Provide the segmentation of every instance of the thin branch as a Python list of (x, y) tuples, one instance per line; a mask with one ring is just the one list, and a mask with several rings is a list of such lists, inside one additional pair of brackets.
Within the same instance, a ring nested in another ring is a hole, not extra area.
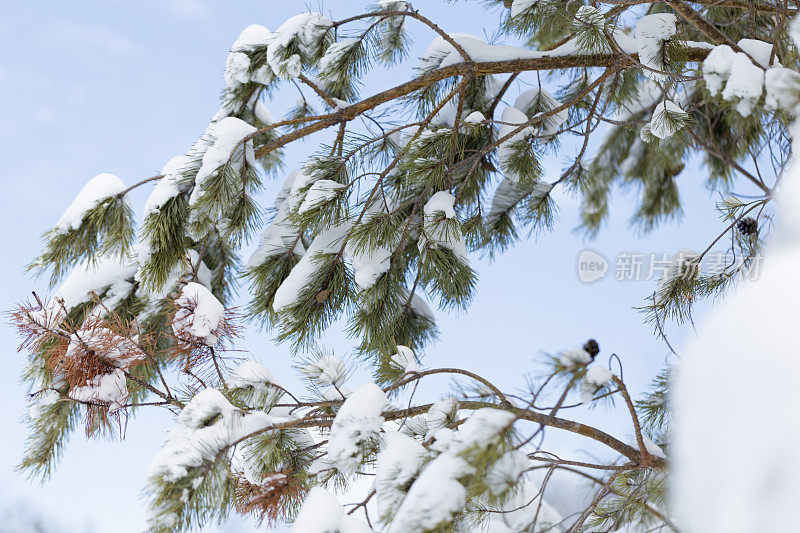
[[(486, 62), (460, 63), (437, 69), (395, 87), (374, 95), (335, 112), (325, 115), (321, 115), (315, 123), (275, 139), (256, 149), (256, 156), (260, 158), (272, 151), (301, 138), (339, 123), (343, 120), (351, 120), (378, 106), (409, 94), (446, 79), (473, 73), (477, 76), (543, 70), (554, 70), (572, 68), (613, 67), (620, 69), (632, 67), (631, 61), (620, 54), (572, 55), (551, 55), (542, 52), (542, 57)], [(702, 61), (708, 54), (710, 50), (690, 47), (687, 51), (688, 61)], [(251, 135), (256, 136), (261, 130)]]
[(122, 197), (132, 190), (140, 186), (153, 181), (158, 180), (164, 177), (163, 173), (155, 176), (153, 176), (142, 180), (130, 186), (122, 191), (115, 196)]

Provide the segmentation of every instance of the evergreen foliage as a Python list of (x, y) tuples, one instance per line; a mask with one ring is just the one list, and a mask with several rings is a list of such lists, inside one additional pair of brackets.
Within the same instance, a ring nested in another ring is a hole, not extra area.
[[(152, 531), (181, 531), (224, 519), (233, 509), (267, 520), (295, 522), (295, 531), (560, 531), (679, 528), (668, 517), (669, 368), (662, 370), (643, 399), (631, 400), (618, 357), (584, 347), (553, 355), (546, 374), (526, 375), (527, 388), (510, 394), (466, 369), (425, 367), (418, 357), (438, 336), (435, 313), (468, 308), (479, 280), (470, 259), (496, 256), (521, 239), (546, 231), (557, 222), (559, 192), (580, 200), (580, 232), (593, 236), (603, 229), (620, 186), (638, 193), (630, 225), (644, 232), (681, 217), (681, 183), (692, 159), (702, 161), (709, 190), (722, 195), (720, 232), (702, 253), (677, 254), (642, 309), (662, 337), (664, 322), (690, 320), (693, 302), (719, 294), (749, 270), (771, 226), (773, 192), (788, 161), (792, 121), (800, 103), (800, 66), (791, 28), (797, 9), (782, 2), (622, 2), (540, 0), (486, 1), (488, 11), (502, 13), (496, 40), (525, 46), (506, 46), (463, 34), (447, 34), (417, 6), (403, 0), (382, 0), (360, 15), (336, 21), (318, 13), (299, 13), (272, 32), (256, 24), (245, 29), (230, 50), (220, 110), (189, 151), (169, 162), (159, 175), (127, 187), (107, 177), (81, 195), (45, 238), (45, 249), (30, 267), (63, 283), (51, 299), (21, 305), (12, 315), (31, 359), (23, 379), (31, 387), (30, 438), (19, 468), (32, 477), (47, 478), (82, 417), (88, 434), (108, 433), (148, 405), (169, 409), (179, 417), (148, 477), (149, 518)], [(250, 294), (243, 314), (291, 345), (309, 388), (297, 396), (279, 385), (265, 368), (250, 362), (230, 370), (240, 318), (228, 310), (240, 286)], [(409, 24), (428, 30), (432, 40), (411, 80), (393, 79), (383, 91), (364, 98), (361, 79), (369, 70), (410, 60)], [(595, 496), (580, 515), (562, 517), (545, 500), (549, 477), (564, 470), (580, 474), (592, 484)], [(597, 428), (559, 417), (580, 404), (628, 409), (637, 442), (632, 445)], [(573, 432), (607, 447), (614, 459), (589, 463), (556, 456), (542, 448), (545, 427)], [(282, 148), (326, 130), (332, 133), (285, 181), (270, 210), (258, 206), (257, 196), (283, 168)], [(354, 340), (358, 357), (344, 361), (318, 347), (327, 329), (340, 319)], [(369, 473), (376, 476), (375, 487), (347, 512), (321, 488), (341, 492)], [(416, 403), (413, 393), (437, 373), (456, 380), (447, 397), (433, 404)], [(699, 268), (713, 246), (729, 241), (741, 260), (708, 273)], [(137, 233), (127, 196), (129, 190), (157, 181)], [(276, 122), (265, 106), (272, 94), (300, 90), (297, 105)], [(376, 383), (348, 388), (357, 364), (371, 371)], [(239, 249), (260, 228), (260, 246), (246, 262)], [(565, 164), (557, 178), (547, 181), (553, 157)], [(116, 342), (98, 342), (97, 329), (114, 333)], [(198, 290), (187, 308), (187, 289)]]

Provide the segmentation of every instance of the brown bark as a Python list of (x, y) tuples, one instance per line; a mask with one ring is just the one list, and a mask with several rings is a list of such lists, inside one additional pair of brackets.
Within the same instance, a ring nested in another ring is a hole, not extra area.
[(707, 37), (712, 42), (717, 45), (727, 45), (737, 52), (742, 52), (741, 48), (726, 35), (715, 26), (709, 22), (701, 15), (695, 11), (692, 7), (682, 0), (664, 0), (672, 9)]
[[(530, 71), (619, 66), (618, 68), (632, 68), (636, 54), (629, 56), (614, 53), (591, 55), (544, 55), (534, 58), (486, 62), (464, 62), (431, 71), (402, 84), (364, 99), (336, 112), (321, 116), (318, 121), (305, 127), (284, 135), (256, 149), (256, 156), (261, 157), (270, 152), (294, 141), (331, 126), (354, 118), (383, 104), (397, 99), (451, 77), (470, 75), (482, 76), (496, 74), (508, 74)], [(706, 49), (688, 48), (686, 58), (690, 61), (701, 61), (710, 53)]]

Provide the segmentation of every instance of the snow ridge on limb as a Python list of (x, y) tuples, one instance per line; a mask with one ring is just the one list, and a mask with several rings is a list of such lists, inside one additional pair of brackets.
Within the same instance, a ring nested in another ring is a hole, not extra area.
[(296, 533), (328, 533), (332, 532), (345, 533), (370, 533), (374, 531), (364, 522), (346, 514), (344, 508), (332, 494), (321, 488), (315, 487), (309, 493), (292, 527), (292, 531)]
[(357, 389), (344, 401), (333, 422), (328, 448), (328, 461), (342, 473), (352, 475), (360, 467), (369, 448), (377, 437), (383, 424), (384, 420), (381, 414), (388, 405), (388, 400), (382, 390), (375, 384), (367, 383)]
[(45, 249), (40, 256), (27, 266), (29, 270), (35, 270), (40, 273), (52, 268), (51, 285), (53, 285), (78, 263), (83, 262), (91, 263), (101, 256), (115, 256), (121, 259), (128, 253), (132, 245), (134, 237), (133, 212), (125, 195), (128, 190), (122, 181), (114, 175), (105, 173), (95, 176), (81, 190), (58, 220), (53, 228), (44, 235), (46, 242)]
[(148, 492), (154, 496), (150, 504), (148, 520), (152, 529), (156, 531), (167, 531), (183, 528), (183, 524), (191, 523), (192, 515), (202, 508), (203, 498), (211, 498), (216, 501), (225, 496), (223, 488), (229, 474), (227, 467), (220, 464), (221, 454), (233, 444), (248, 435), (281, 421), (262, 412), (244, 412), (236, 408), (217, 390), (210, 388), (198, 392), (183, 409), (166, 438), (165, 445), (152, 460), (147, 473)]
[[(158, 181), (146, 203), (138, 246), (124, 206), (128, 188), (95, 195), (67, 219), (81, 221), (56, 237), (40, 264), (63, 273), (106, 257), (119, 260), (115, 273), (80, 285), (103, 293), (72, 298), (60, 312), (45, 303), (23, 307), (17, 315), (32, 358), (25, 375), (32, 388), (30, 467), (45, 472), (82, 414), (90, 428), (110, 413), (133, 414), (143, 407), (194, 410), (206, 390), (219, 392), (208, 417), (192, 428), (181, 447), (207, 427), (228, 431), (180, 475), (154, 487), (154, 520), (163, 529), (189, 528), (225, 514), (230, 506), (274, 520), (293, 520), (305, 495), (317, 484), (332, 489), (380, 469), (381, 485), (348, 508), (370, 521), (371, 497), (381, 500), (381, 525), (390, 530), (460, 529), (484, 521), (502, 530), (581, 529), (590, 516), (633, 527), (669, 524), (660, 506), (625, 507), (625, 488), (663, 477), (670, 464), (649, 443), (670, 451), (661, 430), (665, 403), (651, 397), (641, 408), (598, 356), (597, 342), (552, 357), (543, 375), (529, 376), (521, 392), (507, 393), (468, 369), (424, 367), (419, 359), (437, 333), (429, 302), (443, 312), (468, 305), (476, 290), (475, 254), (499, 252), (522, 235), (521, 226), (535, 234), (552, 226), (564, 191), (582, 198), (585, 229), (596, 232), (607, 218), (619, 183), (639, 192), (632, 223), (646, 231), (680, 214), (679, 174), (695, 155), (704, 156), (712, 189), (736, 190), (743, 179), (765, 193), (750, 203), (726, 197), (722, 232), (708, 248), (731, 241), (739, 257), (754, 258), (769, 226), (771, 191), (778, 179), (747, 159), (753, 148), (768, 149), (776, 170), (784, 164), (781, 141), (798, 101), (792, 50), (784, 38), (762, 43), (787, 29), (785, 14), (728, 2), (723, 6), (671, 1), (644, 17), (638, 5), (522, 0), (503, 2), (510, 9), (491, 43), (472, 35), (448, 33), (406, 1), (384, 0), (367, 12), (339, 20), (307, 12), (274, 27), (248, 26), (233, 43), (224, 66), (225, 85), (219, 110), (191, 150), (167, 163), (160, 174), (130, 187)], [(238, 286), (240, 247), (266, 214), (273, 215), (244, 271), (252, 283), (247, 317), (260, 319), (298, 352), (312, 351), (300, 366), (308, 384), (303, 394), (283, 389), (265, 368), (238, 361), (246, 355), (224, 351), (234, 330), (223, 308)], [(531, 464), (558, 471), (577, 469), (609, 496), (560, 526), (526, 472)], [(670, 275), (658, 287), (649, 310), (659, 332), (665, 316), (687, 317), (695, 299), (716, 293), (735, 273), (727, 266), (719, 277)], [(419, 25), (433, 39), (414, 77), (360, 100), (357, 89), (376, 63), (396, 64), (409, 50), (405, 23)], [(263, 177), (280, 169), (280, 148), (328, 128), (330, 135), (285, 182), (270, 214), (254, 201)], [(561, 415), (582, 401), (598, 407), (616, 395), (632, 420), (637, 446)], [(616, 452), (605, 464), (533, 452), (545, 427), (569, 431)], [(357, 342), (357, 358), (370, 365), (375, 383), (359, 388), (348, 382), (352, 364), (312, 346), (340, 318)], [(280, 90), (301, 91), (297, 107), (272, 117), (266, 100)], [(458, 381), (451, 390), (425, 391), (435, 404), (417, 402), (417, 390), (444, 373)], [(335, 504), (321, 506), (333, 509), (329, 522), (339, 530), (357, 526)], [(544, 180), (550, 158), (567, 159), (562, 173)], [(251, 417), (283, 421), (244, 429), (238, 423)], [(450, 498), (436, 495), (439, 480), (452, 489)], [(651, 503), (664, 501), (654, 490), (641, 499)], [(506, 46), (508, 33), (523, 46)], [(388, 430), (407, 436), (381, 438)], [(87, 328), (88, 316), (103, 327)], [(544, 410), (541, 399), (558, 399)]]
[(172, 324), (173, 331), (177, 337), (185, 339), (190, 342), (197, 342), (209, 346), (215, 346), (218, 341), (218, 329), (224, 319), (224, 306), (207, 288), (197, 282), (189, 282), (182, 289), (181, 294), (175, 301), (176, 311)]
[(65, 232), (69, 230), (77, 230), (87, 213), (101, 203), (119, 194), (125, 190), (125, 185), (119, 178), (111, 174), (99, 174), (90, 180), (81, 190), (73, 201), (58, 220), (55, 226), (56, 231)]

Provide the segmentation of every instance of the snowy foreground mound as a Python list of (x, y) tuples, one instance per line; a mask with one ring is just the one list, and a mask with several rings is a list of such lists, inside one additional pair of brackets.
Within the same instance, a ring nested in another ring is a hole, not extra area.
[(795, 162), (781, 194), (783, 212), (782, 229), (766, 254), (760, 278), (750, 283), (717, 310), (710, 321), (701, 327), (698, 339), (686, 355), (677, 383), (675, 400), (678, 429), (675, 441), (675, 500), (684, 522), (692, 525), (692, 531), (708, 533), (751, 533), (769, 531), (788, 531), (786, 525), (796, 523), (795, 507), (800, 500), (800, 411), (797, 393), (800, 388), (800, 363), (795, 336), (798, 322), (796, 303), (800, 297), (800, 230), (800, 169)]

